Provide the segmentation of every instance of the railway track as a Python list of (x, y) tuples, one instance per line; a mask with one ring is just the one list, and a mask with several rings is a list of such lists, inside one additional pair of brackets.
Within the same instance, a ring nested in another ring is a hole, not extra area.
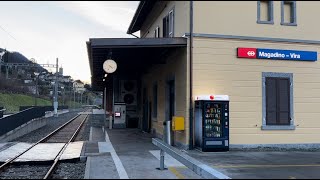
[[(0, 166), (0, 179), (46, 179), (50, 178), (60, 161), (60, 158), (67, 147), (70, 143), (74, 141), (84, 123), (89, 115), (83, 114), (82, 115), (78, 115), (74, 117), (70, 120), (34, 144), (23, 152), (12, 158), (8, 160)], [(65, 143), (53, 161), (49, 162), (52, 164), (39, 164), (35, 165), (35, 164), (30, 165), (30, 164), (17, 165), (13, 164), (14, 161), (40, 143)]]

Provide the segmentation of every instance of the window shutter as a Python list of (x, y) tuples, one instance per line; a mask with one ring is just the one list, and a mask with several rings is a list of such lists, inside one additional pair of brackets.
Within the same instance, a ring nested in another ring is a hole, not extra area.
[(281, 125), (290, 125), (290, 83), (289, 79), (279, 78), (278, 81), (278, 98), (279, 96), (278, 103), (278, 114), (279, 122), (277, 122)]
[(276, 79), (274, 78), (266, 78), (266, 86), (265, 84), (266, 90), (266, 124), (269, 125), (276, 125), (277, 123), (277, 96)]
[(166, 37), (167, 31), (166, 33), (167, 26), (166, 22), (167, 24), (166, 20), (166, 17), (164, 17), (163, 20), (163, 37)]

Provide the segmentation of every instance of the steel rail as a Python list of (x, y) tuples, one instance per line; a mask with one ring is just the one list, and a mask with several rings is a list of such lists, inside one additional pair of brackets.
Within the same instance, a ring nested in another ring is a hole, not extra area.
[(54, 170), (57, 166), (58, 162), (60, 159), (65, 150), (69, 144), (73, 141), (74, 141), (74, 140), (79, 132), (85, 121), (87, 120), (88, 114), (87, 114), (83, 120), (74, 133), (67, 143), (65, 143), (65, 144), (61, 149), (56, 157), (55, 157), (53, 165), (52, 165), (48, 171), (43, 179), (47, 179), (54, 171)]
[(80, 116), (80, 114), (77, 115), (67, 122), (59, 127), (55, 130), (37, 142), (27, 149), (21, 153), (12, 158), (5, 161), (5, 163), (0, 166), (0, 172), (2, 172), (6, 166), (12, 162), (25, 153), (31, 149), (35, 146), (44, 141), (45, 141), (53, 135), (58, 131), (65, 127), (67, 125)]

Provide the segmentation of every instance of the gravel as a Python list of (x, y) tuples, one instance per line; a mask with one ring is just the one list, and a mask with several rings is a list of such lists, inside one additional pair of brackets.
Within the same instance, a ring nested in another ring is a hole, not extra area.
[(38, 166), (32, 165), (12, 165), (11, 167), (0, 173), (0, 179), (41, 179), (45, 176), (47, 171), (49, 170), (50, 166), (46, 165), (36, 165)]
[(60, 163), (54, 173), (53, 173), (51, 178), (54, 179), (84, 179), (85, 172), (86, 162), (78, 162), (72, 163), (62, 162), (64, 163)]
[(62, 114), (57, 117), (51, 117), (47, 118), (47, 125), (44, 126), (21, 137), (15, 139), (10, 142), (17, 142), (15, 141), (22, 142), (34, 143), (40, 140), (54, 130), (77, 115), (80, 111), (73, 111), (75, 112), (70, 112), (63, 114)]
[(80, 130), (80, 131), (77, 136), (75, 140), (76, 141), (89, 141), (90, 129), (91, 119), (88, 117), (86, 121)]

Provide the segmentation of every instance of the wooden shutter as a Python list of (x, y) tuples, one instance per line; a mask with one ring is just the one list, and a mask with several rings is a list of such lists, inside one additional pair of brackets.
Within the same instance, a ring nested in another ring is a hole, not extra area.
[(278, 78), (278, 124), (283, 125), (290, 125), (290, 80), (286, 78)]
[(290, 113), (290, 80), (287, 78), (266, 78), (266, 82), (265, 86), (266, 90), (266, 124), (269, 125), (290, 125), (290, 118), (291, 120)]
[(276, 79), (274, 78), (266, 78), (266, 82), (265, 86), (266, 90), (266, 124), (269, 125), (276, 125), (277, 121), (277, 101), (276, 97), (277, 97)]

